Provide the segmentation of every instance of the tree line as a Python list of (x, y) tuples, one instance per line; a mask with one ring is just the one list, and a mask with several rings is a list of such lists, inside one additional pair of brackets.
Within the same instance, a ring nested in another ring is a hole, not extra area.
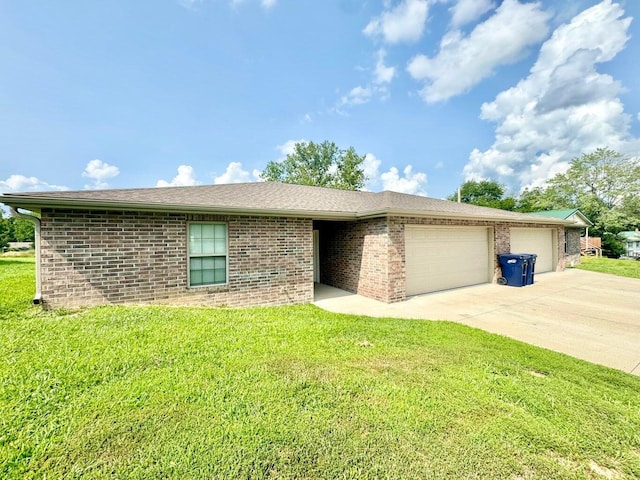
[(0, 251), (4, 250), (8, 245), (9, 242), (34, 242), (34, 224), (28, 220), (20, 218), (0, 216)]

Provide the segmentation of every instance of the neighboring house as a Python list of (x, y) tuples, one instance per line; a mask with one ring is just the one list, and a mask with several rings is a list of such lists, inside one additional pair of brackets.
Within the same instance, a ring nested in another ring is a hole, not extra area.
[(640, 259), (640, 232), (637, 228), (635, 231), (630, 231), (620, 232), (619, 235), (624, 238), (626, 249), (626, 256)]
[(70, 191), (2, 194), (0, 200), (13, 208), (33, 211), (40, 219), (40, 229), (36, 228), (39, 288), (36, 299), (51, 307), (94, 305), (108, 303), (161, 303), (239, 306), (305, 303), (314, 300), (314, 282), (320, 282), (386, 302), (397, 302), (413, 295), (495, 281), (500, 275), (497, 254), (513, 252), (537, 253), (536, 272), (563, 270), (565, 262), (565, 229), (575, 225), (572, 220), (530, 215), (387, 191), (379, 193), (341, 190), (279, 183), (254, 183), (163, 188)]
[[(572, 225), (565, 228), (564, 233), (564, 250), (565, 264), (572, 266), (580, 264), (581, 260), (581, 253), (583, 250), (581, 242), (583, 238), (585, 239), (585, 244), (590, 245), (588, 234), (588, 228), (594, 224), (578, 209), (564, 209), (560, 210), (556, 210), (532, 212), (532, 215), (542, 216), (557, 219), (571, 221)], [(586, 232), (585, 238), (581, 235)]]
[(590, 237), (585, 236), (580, 238), (581, 252), (584, 255), (589, 255), (602, 256), (602, 246), (601, 237)]

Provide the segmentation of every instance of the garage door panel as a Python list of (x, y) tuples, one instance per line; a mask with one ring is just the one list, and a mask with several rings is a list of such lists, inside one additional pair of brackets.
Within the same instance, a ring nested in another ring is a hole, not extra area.
[[(407, 292), (408, 295), (413, 295), (421, 293), (427, 293), (435, 291), (443, 290), (484, 283), (488, 281), (487, 276), (485, 272), (478, 273), (478, 270), (458, 270), (453, 272), (441, 269), (443, 270), (423, 271), (412, 276), (414, 286), (411, 291)], [(437, 278), (433, 277), (437, 274)]]
[(489, 282), (489, 237), (487, 228), (441, 227), (418, 227), (408, 226), (405, 230), (406, 280), (407, 295), (424, 293)]
[(549, 272), (555, 270), (554, 265), (554, 243), (553, 239), (555, 230), (550, 228), (512, 228), (510, 232), (511, 236), (510, 242), (511, 246), (511, 253), (535, 253), (537, 257), (535, 269), (537, 273)]

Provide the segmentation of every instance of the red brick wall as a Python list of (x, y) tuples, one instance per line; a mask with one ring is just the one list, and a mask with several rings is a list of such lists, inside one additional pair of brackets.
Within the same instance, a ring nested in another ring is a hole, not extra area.
[(321, 282), (335, 287), (365, 296), (387, 302), (388, 298), (388, 235), (386, 218), (375, 219), (352, 222), (318, 222), (318, 228), (320, 232), (320, 270)]
[(565, 238), (565, 231), (564, 227), (559, 227), (557, 230), (558, 260), (556, 267), (556, 271), (561, 271), (565, 269), (566, 265), (572, 265), (569, 257), (565, 252), (566, 247), (565, 246), (566, 243)]
[(580, 256), (581, 245), (580, 244), (582, 229), (578, 228), (567, 228), (567, 255), (576, 255)]
[[(510, 227), (550, 228), (548, 225), (448, 219), (440, 219), (409, 217), (390, 217), (353, 222), (317, 222), (317, 227), (320, 231), (321, 282), (352, 292), (386, 302), (402, 301), (406, 298), (404, 225), (408, 224), (415, 225), (484, 226), (493, 229), (494, 267), (494, 282), (501, 274), (496, 255), (510, 252)], [(564, 268), (564, 234), (562, 228), (558, 228), (558, 269)]]
[(565, 257), (565, 263), (572, 266), (580, 264), (581, 260), (581, 237), (582, 229), (572, 228), (566, 228), (567, 235), (566, 233), (567, 244)]
[[(405, 300), (405, 258), (404, 225), (431, 225), (468, 226), (485, 226), (493, 229), (494, 267), (494, 282), (502, 274), (497, 260), (497, 254), (510, 253), (510, 227), (549, 228), (549, 225), (530, 224), (448, 219), (419, 218), (415, 217), (389, 217), (389, 235), (390, 239), (389, 252), (389, 262), (390, 268), (388, 292), (390, 302)], [(564, 252), (564, 234), (562, 228), (558, 228), (558, 236), (562, 238), (562, 244), (559, 240), (559, 252)], [(563, 268), (563, 255), (559, 253), (559, 269)]]
[[(54, 307), (93, 305), (107, 303), (163, 303), (241, 306), (303, 303), (313, 301), (312, 220), (308, 219), (153, 213), (55, 210), (43, 210), (41, 250), (42, 258), (43, 300), (45, 305)], [(510, 252), (510, 227), (550, 227), (546, 225), (405, 217), (391, 217), (349, 222), (316, 222), (320, 235), (321, 282), (386, 302), (402, 301), (405, 297), (405, 270), (404, 225), (488, 226), (494, 229), (494, 255)], [(229, 264), (228, 283), (224, 285), (190, 288), (187, 284), (187, 225), (188, 221), (219, 221), (228, 223), (229, 247)], [(558, 228), (559, 269), (564, 268), (564, 228)], [(499, 276), (499, 268), (496, 261), (495, 274)]]
[[(153, 213), (53, 210), (43, 210), (41, 244), (43, 302), (52, 307), (93, 305), (108, 303), (165, 303), (240, 306), (285, 304), (311, 302), (313, 295), (312, 220), (305, 219)], [(220, 221), (228, 223), (229, 249), (228, 283), (223, 285), (189, 288), (187, 282), (187, 221)]]

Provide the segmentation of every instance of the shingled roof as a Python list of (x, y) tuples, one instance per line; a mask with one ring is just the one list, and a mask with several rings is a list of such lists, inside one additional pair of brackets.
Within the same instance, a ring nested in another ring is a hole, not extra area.
[(449, 218), (463, 218), (531, 223), (545, 223), (566, 224), (571, 223), (560, 219), (553, 219), (431, 198), (388, 191), (379, 192), (350, 191), (310, 186), (268, 182), (156, 188), (9, 193), (0, 196), (0, 201), (15, 208), (22, 208), (37, 212), (44, 208), (66, 208), (100, 210), (129, 210), (175, 212), (271, 215), (325, 219), (353, 219), (397, 215)]
[(579, 209), (575, 208), (573, 209), (567, 209), (553, 210), (532, 212), (529, 214), (552, 218), (556, 218), (564, 220), (571, 220), (577, 225), (583, 227), (588, 226), (592, 226), (593, 224)]

